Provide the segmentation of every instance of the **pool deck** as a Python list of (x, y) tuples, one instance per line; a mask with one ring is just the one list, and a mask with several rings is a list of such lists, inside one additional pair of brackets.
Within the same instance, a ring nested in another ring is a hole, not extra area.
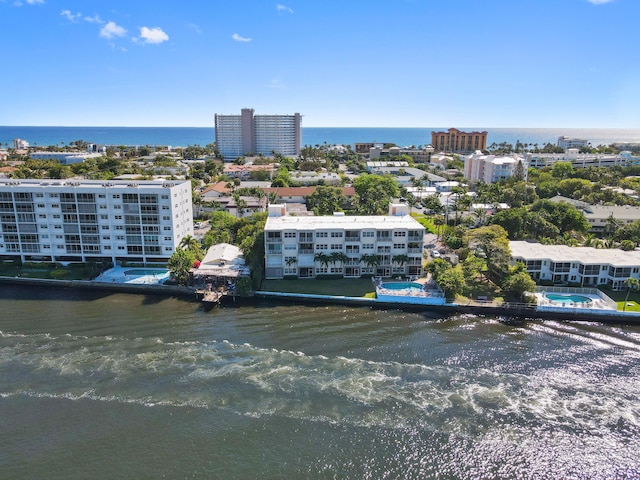
[(136, 267), (126, 267), (116, 266), (102, 273), (94, 279), (94, 282), (105, 283), (120, 283), (144, 285), (162, 285), (169, 277), (168, 273), (164, 275), (151, 274), (143, 275), (128, 275), (126, 271), (136, 270)]
[[(617, 305), (614, 306), (607, 302), (607, 300), (595, 294), (589, 293), (576, 293), (572, 295), (578, 295), (589, 299), (589, 302), (579, 302), (552, 300), (546, 297), (546, 292), (543, 291), (535, 293), (539, 310), (554, 310), (558, 311), (567, 310), (576, 310), (587, 311), (600, 310), (617, 311)], [(563, 295), (559, 294), (554, 292), (554, 294)]]

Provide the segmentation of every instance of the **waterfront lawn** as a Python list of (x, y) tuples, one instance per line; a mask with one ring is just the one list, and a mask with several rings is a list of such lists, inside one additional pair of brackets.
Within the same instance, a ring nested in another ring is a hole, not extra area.
[(0, 275), (7, 277), (15, 277), (45, 279), (70, 280), (89, 280), (95, 277), (95, 273), (83, 264), (71, 264), (65, 267), (51, 263), (40, 263), (20, 265), (6, 262), (0, 265)]
[(627, 305), (625, 309), (625, 298), (627, 298), (627, 290), (613, 291), (609, 289), (604, 289), (603, 287), (602, 291), (617, 303), (618, 309), (620, 311), (625, 311), (640, 312), (640, 292), (630, 292), (627, 301)]
[(282, 280), (263, 280), (260, 290), (272, 292), (279, 292), (308, 294), (331, 295), (353, 297), (370, 297), (376, 291), (371, 279), (284, 279)]

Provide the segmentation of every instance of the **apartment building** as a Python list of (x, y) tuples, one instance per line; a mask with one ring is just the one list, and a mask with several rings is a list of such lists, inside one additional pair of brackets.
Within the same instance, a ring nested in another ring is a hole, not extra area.
[(576, 148), (578, 149), (588, 145), (588, 140), (579, 138), (573, 138), (566, 136), (560, 136), (557, 141), (557, 145), (565, 150), (571, 148)]
[(0, 259), (9, 260), (19, 258), (23, 261), (81, 262), (92, 261), (130, 261), (146, 263), (166, 262), (184, 237), (193, 234), (191, 182), (153, 182), (30, 180), (0, 179)]
[(286, 215), (285, 205), (269, 205), (269, 214), (265, 227), (265, 278), (270, 279), (280, 279), (285, 277), (314, 278), (326, 275), (348, 278), (358, 278), (364, 276), (388, 277), (394, 275), (422, 276), (423, 240), (425, 228), (409, 215), (408, 208), (405, 204), (391, 204), (388, 216), (346, 216), (337, 212), (332, 216), (319, 216), (307, 217)]
[(297, 113), (290, 115), (254, 115), (254, 109), (243, 108), (240, 115), (215, 115), (215, 139), (217, 148), (225, 160), (232, 161), (240, 157), (252, 154), (272, 155), (274, 151), (283, 155), (296, 156), (300, 154), (301, 144), (301, 115)]
[(597, 249), (590, 247), (571, 247), (563, 245), (545, 245), (538, 243), (522, 241), (510, 241), (510, 248), (513, 261), (525, 264), (527, 271), (536, 282), (551, 282), (555, 284), (564, 284), (579, 285), (583, 287), (594, 287), (600, 285), (607, 285), (614, 290), (622, 290), (626, 288), (624, 281), (631, 277), (640, 279), (640, 251), (624, 251), (620, 249)]
[(479, 150), (486, 150), (488, 132), (484, 131), (465, 132), (454, 128), (451, 128), (446, 131), (431, 131), (432, 139), (431, 144), (434, 149), (439, 152), (467, 153)]
[(519, 170), (525, 181), (528, 175), (528, 167), (526, 159), (517, 155), (506, 156), (484, 155), (481, 151), (477, 151), (465, 158), (464, 175), (471, 182), (494, 183), (501, 180), (507, 179), (514, 176)]

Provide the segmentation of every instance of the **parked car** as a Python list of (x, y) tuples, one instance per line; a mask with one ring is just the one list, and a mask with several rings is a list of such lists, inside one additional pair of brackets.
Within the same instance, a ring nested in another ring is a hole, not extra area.
[(431, 252), (431, 256), (434, 258), (440, 258), (441, 256), (440, 252), (438, 250), (434, 250)]
[(203, 227), (203, 223), (201, 222), (195, 222), (194, 225), (195, 228), (198, 229)]

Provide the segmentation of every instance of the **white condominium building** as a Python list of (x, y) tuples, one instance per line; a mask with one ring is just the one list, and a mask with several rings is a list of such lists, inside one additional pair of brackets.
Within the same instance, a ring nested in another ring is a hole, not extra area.
[(607, 285), (614, 290), (621, 290), (626, 288), (624, 281), (631, 277), (640, 279), (640, 251), (624, 251), (620, 249), (598, 249), (590, 247), (571, 247), (563, 245), (545, 245), (538, 243), (522, 241), (510, 241), (510, 248), (513, 261), (524, 263), (528, 272), (536, 282), (550, 282), (563, 285), (577, 285), (583, 287), (594, 287), (600, 285)]
[(500, 180), (508, 179), (516, 174), (520, 164), (523, 177), (526, 181), (528, 174), (528, 166), (525, 158), (515, 155), (498, 157), (494, 155), (486, 155), (479, 151), (465, 157), (464, 176), (471, 182), (495, 183)]
[(141, 181), (137, 182), (113, 181), (18, 180), (0, 179), (0, 259), (5, 260), (19, 258), (23, 261), (37, 260), (66, 262), (105, 261), (166, 262), (184, 237), (193, 233), (191, 186), (190, 181), (174, 182)]
[(311, 278), (324, 276), (349, 277), (373, 276), (388, 277), (394, 275), (420, 276), (422, 272), (424, 227), (408, 214), (408, 207), (403, 204), (391, 205), (388, 216), (346, 216), (340, 213), (329, 216), (288, 216), (284, 205), (270, 205), (265, 230), (265, 278), (270, 279), (280, 279), (286, 277)]
[(565, 150), (571, 148), (580, 148), (588, 145), (588, 140), (579, 138), (573, 138), (566, 136), (560, 136), (557, 141), (557, 145)]
[(301, 147), (301, 115), (297, 113), (290, 115), (254, 115), (254, 110), (246, 108), (241, 110), (241, 115), (215, 115), (215, 139), (217, 148), (226, 160), (232, 161), (242, 156), (253, 154), (271, 155), (274, 151), (283, 155), (295, 156), (299, 155)]

